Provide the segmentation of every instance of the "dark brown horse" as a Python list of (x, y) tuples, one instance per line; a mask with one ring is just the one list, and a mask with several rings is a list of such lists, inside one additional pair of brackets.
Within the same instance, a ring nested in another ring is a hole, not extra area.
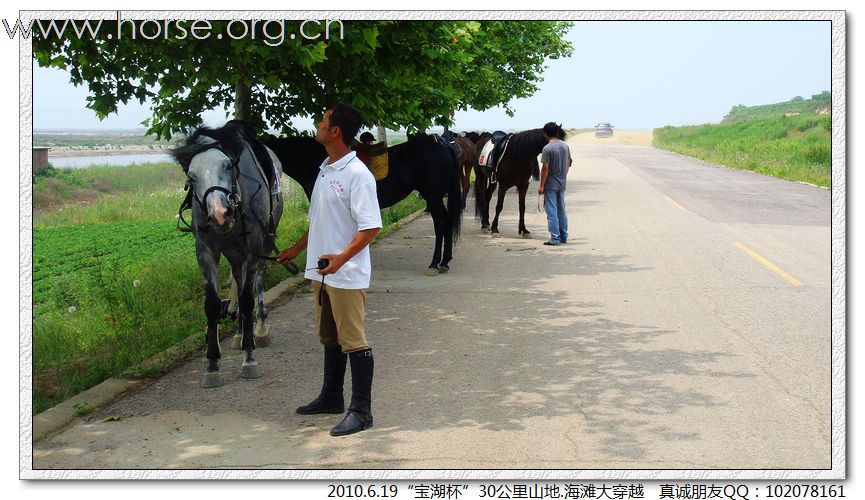
[(467, 195), (470, 187), (470, 177), (473, 169), (477, 162), (477, 156), (474, 143), (469, 139), (465, 137), (454, 137), (454, 143), (460, 148), (460, 154), (457, 160), (460, 167), (460, 180), (462, 188), (462, 202), (463, 208), (465, 208)]
[[(519, 196), (519, 221), (518, 232), (524, 238), (531, 238), (530, 232), (526, 229), (524, 221), (525, 207), (525, 199), (531, 177), (538, 181), (540, 173), (537, 157), (547, 143), (543, 130), (539, 128), (517, 133), (510, 136), (508, 144), (496, 170), (496, 182), (490, 182), (489, 170), (485, 167), (478, 166), (475, 171), (475, 215), (480, 218), (483, 230), (489, 229), (493, 237), (499, 236), (498, 221), (507, 190), (516, 185)], [(495, 215), (491, 227), (489, 223), (489, 204), (498, 184), (500, 186)], [(490, 136), (482, 136), (476, 145), (476, 151), (480, 152)]]

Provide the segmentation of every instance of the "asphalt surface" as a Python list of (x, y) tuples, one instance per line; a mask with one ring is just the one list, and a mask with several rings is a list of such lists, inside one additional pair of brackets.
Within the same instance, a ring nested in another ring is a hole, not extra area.
[(449, 275), (424, 277), (433, 242), (431, 218), (423, 216), (373, 247), (373, 282), (368, 294), (367, 331), (376, 361), (373, 395), (374, 428), (355, 435), (334, 439), (327, 434), (341, 416), (297, 416), (292, 410), (313, 398), (320, 388), (322, 353), (315, 335), (310, 293), (297, 293), (270, 310), (271, 347), (256, 351), (265, 377), (251, 382), (240, 378), (240, 356), (223, 348), (226, 386), (209, 390), (198, 388), (206, 360), (192, 360), (142, 389), (105, 406), (73, 426), (34, 445), (34, 469), (329, 469), (827, 469), (831, 467), (830, 194), (827, 190), (714, 166), (648, 147), (575, 140), (567, 199), (571, 236), (567, 245), (546, 248), (546, 215), (537, 211), (536, 183), (530, 188), (526, 221), (533, 239), (518, 239), (515, 191), (509, 194), (500, 223), (501, 239), (484, 235), (468, 209)]

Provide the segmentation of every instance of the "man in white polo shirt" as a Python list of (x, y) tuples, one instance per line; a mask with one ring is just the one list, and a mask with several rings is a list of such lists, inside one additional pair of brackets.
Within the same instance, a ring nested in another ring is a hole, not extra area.
[[(348, 411), (342, 421), (329, 432), (334, 436), (347, 435), (372, 427), (371, 392), (374, 362), (364, 331), (365, 289), (369, 287), (371, 272), (369, 245), (382, 227), (374, 177), (349, 146), (361, 125), (361, 115), (353, 106), (339, 103), (326, 111), (317, 128), (316, 140), (327, 148), (328, 157), (322, 164), (311, 196), (309, 214), (310, 228), (293, 246), (280, 251), (277, 261), (286, 265), (307, 248), (306, 277), (312, 281), (317, 329), (324, 348), (324, 382), (320, 395), (307, 405), (299, 407), (296, 411), (301, 414), (341, 413), (345, 410), (343, 390), (346, 360), (350, 359), (352, 378), (352, 396)], [(327, 259), (328, 265), (322, 269), (317, 269), (319, 259)]]

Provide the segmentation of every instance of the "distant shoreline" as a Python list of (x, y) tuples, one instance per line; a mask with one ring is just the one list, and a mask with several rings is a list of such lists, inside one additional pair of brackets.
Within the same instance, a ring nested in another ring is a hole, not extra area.
[(84, 147), (49, 147), (48, 158), (93, 156), (113, 156), (133, 154), (166, 154), (170, 152), (170, 147), (127, 145), (123, 146)]

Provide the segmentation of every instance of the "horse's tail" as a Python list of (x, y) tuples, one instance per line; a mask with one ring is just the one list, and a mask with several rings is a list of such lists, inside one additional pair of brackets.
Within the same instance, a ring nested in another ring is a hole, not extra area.
[(533, 164), (532, 177), (535, 181), (539, 181), (540, 179), (540, 169), (538, 161), (536, 157), (532, 159)]
[(452, 176), (449, 184), (447, 208), (451, 231), (452, 241), (455, 245), (458, 240), (460, 234), (462, 214), (464, 208), (462, 200), (461, 167), (457, 156), (451, 152), (450, 157), (452, 161)]

